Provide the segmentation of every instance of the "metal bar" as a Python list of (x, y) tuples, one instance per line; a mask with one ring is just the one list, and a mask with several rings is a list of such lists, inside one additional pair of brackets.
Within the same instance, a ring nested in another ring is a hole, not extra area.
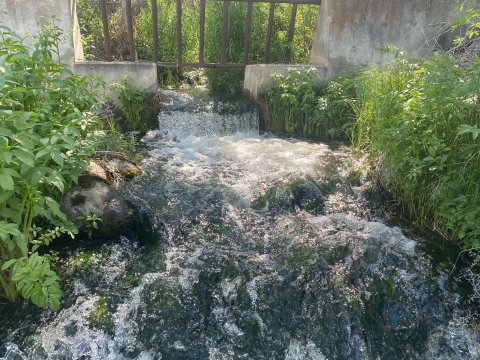
[(221, 52), (221, 58), (220, 63), (225, 65), (226, 61), (226, 49), (228, 30), (228, 14), (229, 0), (225, 1), (224, 2), (223, 14), (222, 29)]
[(270, 46), (271, 39), (272, 33), (273, 23), (275, 7), (275, 3), (271, 2), (273, 3), (270, 3), (270, 12), (268, 21), (268, 25), (266, 41), (265, 49), (264, 54), (264, 63), (267, 64), (268, 62)]
[(290, 62), (291, 50), (294, 33), (294, 29), (297, 11), (297, 9), (298, 3), (297, 5), (296, 3), (292, 5), (292, 14), (291, 16), (289, 30), (287, 40), (288, 45), (287, 45), (285, 57), (285, 62), (288, 63)]
[(199, 40), (199, 63), (202, 64), (204, 63), (204, 43), (205, 23), (205, 8), (206, 4), (205, 0), (200, 0), (200, 19)]
[(177, 62), (178, 64), (182, 63), (182, 7), (181, 0), (176, 0), (176, 8), (177, 22), (176, 31), (177, 53)]
[(246, 64), (240, 63), (188, 63), (184, 62), (180, 63), (174, 62), (156, 62), (157, 66), (168, 67), (193, 67), (193, 68), (197, 67), (210, 68), (244, 68)]
[(248, 62), (248, 56), (250, 41), (251, 29), (252, 11), (253, 3), (249, 2), (247, 7), (246, 28), (245, 32), (244, 53), (243, 63), (245, 66)]
[(157, 4), (157, 0), (151, 0), (152, 10), (152, 23), (153, 29), (152, 27), (153, 39), (154, 63), (159, 61), (158, 47), (159, 49), (158, 40), (158, 17)]
[(135, 48), (133, 32), (133, 26), (132, 7), (131, 0), (126, 0), (127, 25), (127, 29), (129, 45), (130, 61), (131, 62), (135, 62), (136, 58), (135, 52)]
[(107, 62), (111, 62), (112, 60), (111, 48), (109, 31), (108, 26), (108, 21), (106, 9), (106, 4), (105, 0), (100, 0), (101, 9), (103, 26), (104, 34), (104, 40), (106, 52), (106, 58)]
[[(321, 5), (321, 0), (278, 0), (280, 1), (276, 1), (276, 3), (290, 3), (295, 4), (293, 3), (300, 4), (306, 4), (317, 5)], [(236, 0), (234, 1), (243, 2), (262, 2), (264, 3), (269, 1), (261, 0)], [(226, 0), (213, 0), (216, 1), (228, 1)]]

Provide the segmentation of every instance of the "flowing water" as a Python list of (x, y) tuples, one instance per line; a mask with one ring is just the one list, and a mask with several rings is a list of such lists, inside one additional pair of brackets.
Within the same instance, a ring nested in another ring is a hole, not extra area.
[(0, 310), (0, 359), (394, 359), (475, 359), (479, 357), (479, 338), (468, 320), (470, 288), (450, 274), (457, 250), (429, 235), (421, 237), (412, 231), (388, 225), (383, 207), (364, 191), (369, 180), (361, 173), (365, 168), (365, 156), (339, 143), (319, 143), (258, 133), (258, 116), (253, 106), (244, 100), (212, 97), (205, 92), (179, 93), (165, 91), (158, 130), (148, 132), (141, 140), (149, 156), (143, 161), (143, 174), (118, 189), (145, 215), (136, 238), (121, 238), (101, 245), (79, 242), (68, 244), (59, 256), (65, 294), (60, 312), (43, 311), (26, 302), (17, 307), (5, 306)]

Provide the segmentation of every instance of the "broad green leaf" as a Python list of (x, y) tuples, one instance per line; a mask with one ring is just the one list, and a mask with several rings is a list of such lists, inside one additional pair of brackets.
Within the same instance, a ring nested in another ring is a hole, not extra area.
[(51, 309), (55, 311), (58, 310), (59, 306), (60, 306), (60, 302), (58, 298), (52, 297), (50, 295), (50, 305)]
[(28, 262), (28, 266), (32, 268), (35, 264), (36, 265), (39, 260), (39, 256), (37, 252), (35, 252), (29, 257)]
[(12, 117), (13, 122), (14, 126), (18, 129), (21, 128), (24, 123), (31, 117), (31, 113), (29, 112), (22, 112), (20, 113), (15, 113)]
[(45, 201), (48, 207), (53, 213), (55, 215), (61, 218), (65, 218), (65, 214), (64, 214), (60, 211), (59, 204), (54, 200), (50, 197), (46, 196), (45, 199)]
[(9, 137), (13, 136), (13, 134), (9, 129), (2, 127), (0, 129), (0, 136), (5, 136)]
[(64, 160), (61, 153), (57, 150), (53, 150), (50, 155), (51, 157), (58, 165), (63, 166), (64, 162)]
[(4, 171), (6, 169), (2, 169), (2, 171), (0, 171), (0, 185), (3, 189), (7, 191), (11, 191), (14, 190), (14, 182), (11, 175)]
[(0, 270), (3, 271), (10, 267), (10, 266), (18, 261), (18, 259), (11, 259), (7, 261), (2, 265), (2, 268), (1, 266)]
[(7, 164), (10, 164), (13, 154), (12, 153), (10, 150), (5, 150), (7, 151), (2, 151), (1, 154), (3, 158)]
[(22, 163), (30, 167), (32, 167), (35, 165), (34, 161), (34, 157), (26, 151), (24, 150), (22, 150), (16, 149), (12, 151), (12, 154), (22, 162), (20, 163)]
[[(0, 194), (0, 204), (1, 204), (5, 202), (12, 197), (15, 193), (12, 191), (7, 191)], [(0, 225), (1, 227), (1, 222)], [(1, 217), (1, 213), (0, 215)]]

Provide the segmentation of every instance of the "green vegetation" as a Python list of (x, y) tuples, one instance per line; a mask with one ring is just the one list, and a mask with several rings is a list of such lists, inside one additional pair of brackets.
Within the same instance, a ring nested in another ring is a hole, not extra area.
[[(305, 135), (327, 136), (348, 138), (354, 146), (369, 150), (381, 184), (414, 220), (417, 225), (434, 229), (446, 237), (460, 242), (466, 250), (480, 250), (480, 82), (480, 58), (474, 58), (469, 65), (463, 67), (447, 54), (443, 56), (434, 56), (422, 61), (406, 60), (400, 51), (392, 48), (385, 48), (394, 54), (394, 61), (378, 66), (373, 66), (347, 77), (334, 79), (321, 86), (314, 86), (311, 80), (312, 73), (291, 70), (288, 76), (273, 75), (273, 86), (266, 86), (266, 130), (296, 132)], [(470, 30), (464, 40), (476, 35), (480, 17), (477, 10), (467, 12), (461, 23), (470, 25)]]
[(353, 84), (351, 78), (338, 78), (322, 85), (316, 85), (312, 80), (315, 74), (315, 67), (307, 71), (296, 69), (289, 70), (288, 75), (272, 74), (273, 85), (264, 85), (266, 93), (266, 104), (265, 125), (268, 130), (283, 132), (289, 132), (312, 136), (334, 138), (346, 138), (350, 132), (354, 117), (354, 113), (350, 101), (354, 94)]
[(119, 94), (121, 104), (120, 107), (126, 118), (127, 130), (134, 131), (145, 130), (146, 125), (144, 121), (142, 121), (142, 114), (144, 102), (148, 91), (143, 90), (129, 84), (130, 77), (128, 76), (120, 83), (112, 84), (111, 89)]
[(38, 249), (63, 234), (74, 236), (78, 231), (72, 222), (60, 211), (59, 204), (63, 194), (72, 183), (76, 183), (81, 172), (86, 168), (88, 159), (94, 149), (94, 138), (102, 134), (97, 132), (98, 122), (89, 112), (96, 103), (96, 89), (92, 78), (74, 75), (63, 65), (58, 63), (58, 44), (62, 36), (60, 29), (53, 23), (46, 26), (35, 40), (35, 50), (30, 54), (22, 39), (5, 27), (0, 27), (0, 248), (0, 295), (13, 303), (20, 295), (39, 306), (57, 309), (62, 294), (58, 282), (59, 278), (51, 268), (52, 255), (39, 255)]
[[(105, 60), (105, 52), (102, 23), (98, 0), (78, 0), (77, 7), (86, 60)], [(295, 33), (291, 47), (291, 63), (308, 63), (318, 12), (318, 5), (298, 5)], [(159, 62), (177, 62), (176, 44), (176, 4), (174, 0), (157, 0), (159, 45)], [(151, 2), (144, 0), (132, 0), (136, 51), (139, 60), (154, 60)], [(226, 55), (226, 62), (243, 63), (245, 25), (247, 2), (230, 2), (229, 10), (228, 33)], [(197, 0), (182, 3), (182, 59), (187, 62), (197, 62), (199, 58), (199, 10), (200, 6)], [(220, 62), (220, 54), (223, 11), (223, 1), (206, 1), (205, 47), (205, 62)], [(254, 3), (252, 13), (252, 25), (248, 58), (250, 63), (263, 63), (270, 3)], [(292, 6), (291, 4), (276, 4), (271, 47), (269, 57), (269, 62), (284, 62), (288, 45), (287, 36)], [(112, 54), (115, 60), (128, 60), (128, 42), (120, 2), (112, 3), (107, 6), (112, 47)], [(239, 92), (243, 87), (244, 69), (207, 69), (206, 73), (210, 87), (214, 90), (226, 92)], [(181, 68), (158, 68), (159, 83), (169, 85), (182, 79), (187, 69)]]

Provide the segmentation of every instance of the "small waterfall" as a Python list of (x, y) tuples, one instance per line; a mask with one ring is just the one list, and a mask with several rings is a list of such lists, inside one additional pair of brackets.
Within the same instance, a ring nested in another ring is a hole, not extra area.
[(359, 175), (366, 165), (364, 154), (339, 143), (319, 143), (258, 133), (258, 113), (247, 100), (212, 96), (207, 92), (182, 92), (164, 91), (158, 129), (148, 132), (141, 141), (149, 153), (142, 164), (143, 174), (118, 189), (133, 203), (148, 214), (158, 237), (157, 241), (121, 238), (101, 245), (77, 244), (60, 253), (64, 295), (61, 309), (56, 313), (39, 309), (26, 302), (12, 312), (8, 306), (0, 309), (0, 359), (138, 359), (142, 360), (175, 359), (357, 359), (478, 359), (479, 337), (469, 321), (468, 287), (451, 274), (456, 249), (430, 235), (419, 236), (412, 229), (390, 226), (383, 204), (371, 200), (364, 192), (369, 180)]

